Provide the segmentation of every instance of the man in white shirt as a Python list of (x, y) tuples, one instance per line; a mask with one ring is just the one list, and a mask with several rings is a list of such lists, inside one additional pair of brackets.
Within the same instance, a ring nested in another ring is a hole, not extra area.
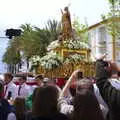
[(13, 77), (11, 73), (5, 73), (4, 76), (4, 80), (5, 84), (4, 89), (4, 98), (7, 99), (9, 98), (7, 97), (10, 97), (14, 100), (17, 96), (17, 87), (13, 82), (13, 80), (12, 82)]
[(20, 77), (19, 81), (20, 85), (18, 87), (18, 96), (21, 97), (26, 98), (30, 95), (31, 91), (30, 85), (29, 87), (26, 83), (27, 78), (26, 80), (26, 76), (21, 76), (23, 77)]

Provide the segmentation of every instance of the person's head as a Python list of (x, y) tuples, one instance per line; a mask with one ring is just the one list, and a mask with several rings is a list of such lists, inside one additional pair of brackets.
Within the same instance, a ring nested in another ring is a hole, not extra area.
[(49, 85), (54, 85), (55, 83), (53, 79), (48, 78), (44, 78), (43, 80), (43, 84), (44, 86)]
[(120, 78), (119, 77), (117, 73), (115, 73), (111, 75), (111, 78), (116, 79)]
[(66, 8), (65, 6), (64, 11), (68, 11), (69, 10), (67, 6)]
[(86, 89), (82, 89), (84, 90), (77, 91), (74, 99), (74, 103), (72, 104), (74, 104), (73, 119), (74, 120), (104, 120), (102, 113), (102, 111), (100, 109), (99, 104), (94, 94), (90, 91)]
[(89, 79), (83, 78), (85, 79), (78, 79), (78, 81), (71, 84), (70, 89), (69, 87), (70, 92), (73, 97), (76, 95), (76, 91), (79, 91), (85, 89), (92, 91), (93, 91), (93, 84), (91, 80)]
[(5, 73), (4, 76), (4, 80), (5, 84), (7, 84), (12, 81), (13, 77), (14, 76), (10, 73)]
[(19, 80), (20, 85), (21, 85), (27, 81), (27, 80), (26, 76), (21, 76)]
[(57, 88), (53, 86), (42, 86), (44, 87), (39, 87), (36, 92), (34, 97), (32, 110), (33, 116), (37, 116), (35, 117), (42, 116), (50, 116), (56, 113), (57, 112), (58, 112), (57, 106), (58, 92)]
[(120, 72), (118, 71), (116, 71), (112, 73), (111, 78), (119, 79), (120, 77)]
[(43, 75), (38, 75), (35, 77), (35, 81), (36, 81), (38, 85), (41, 85), (42, 82), (44, 77)]
[(17, 97), (14, 102), (14, 106), (16, 111), (16, 116), (17, 120), (23, 120), (25, 113), (26, 109), (25, 104), (25, 99), (23, 98)]

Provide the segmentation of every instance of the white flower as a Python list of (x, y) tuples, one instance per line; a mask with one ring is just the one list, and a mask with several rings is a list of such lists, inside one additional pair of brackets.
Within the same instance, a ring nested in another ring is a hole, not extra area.
[(52, 42), (51, 42), (49, 46), (47, 47), (47, 51), (50, 51), (60, 46), (59, 42), (60, 41), (56, 40)]

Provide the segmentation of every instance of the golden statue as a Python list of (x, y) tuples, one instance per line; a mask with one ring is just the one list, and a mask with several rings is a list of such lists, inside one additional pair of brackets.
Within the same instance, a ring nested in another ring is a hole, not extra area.
[(66, 40), (72, 38), (72, 29), (71, 20), (70, 13), (68, 7), (65, 7), (64, 9), (64, 13), (61, 9), (62, 15), (62, 32), (63, 40)]

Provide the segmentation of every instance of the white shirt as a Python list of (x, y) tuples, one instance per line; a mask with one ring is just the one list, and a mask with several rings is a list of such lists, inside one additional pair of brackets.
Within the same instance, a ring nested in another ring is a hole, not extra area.
[(120, 90), (120, 81), (114, 78), (110, 79), (109, 80), (112, 86), (119, 90)]
[[(109, 110), (107, 105), (102, 98), (99, 91), (98, 86), (97, 88), (96, 84), (93, 85), (94, 89), (94, 93), (99, 103), (100, 107), (100, 108), (102, 111), (104, 118), (108, 117), (107, 116), (108, 110)], [(71, 113), (74, 109), (73, 105), (69, 105), (64, 97), (60, 98), (59, 99), (58, 104), (60, 108), (60, 112), (66, 114)]]
[[(24, 82), (21, 86), (20, 91), (20, 94), (18, 96), (23, 98), (27, 98), (31, 93), (32, 92), (30, 86), (29, 86), (25, 83)], [(18, 90), (17, 90), (19, 93), (19, 88), (20, 86), (18, 86)], [(18, 94), (18, 93), (17, 92), (17, 94)]]
[[(7, 98), (9, 92), (13, 93), (12, 94), (12, 99), (15, 99), (17, 96), (17, 87), (12, 81), (10, 82), (6, 85), (4, 87), (4, 91), (6, 91), (5, 93), (5, 97), (3, 98)], [(7, 86), (7, 90), (6, 89)]]
[(8, 114), (7, 120), (16, 120), (16, 115), (15, 114), (11, 112), (11, 113)]
[(59, 98), (58, 103), (59, 108), (60, 106), (60, 112), (64, 114), (71, 114), (72, 113), (74, 109), (73, 105), (68, 104), (66, 99), (64, 97), (60, 97), (62, 98)]

